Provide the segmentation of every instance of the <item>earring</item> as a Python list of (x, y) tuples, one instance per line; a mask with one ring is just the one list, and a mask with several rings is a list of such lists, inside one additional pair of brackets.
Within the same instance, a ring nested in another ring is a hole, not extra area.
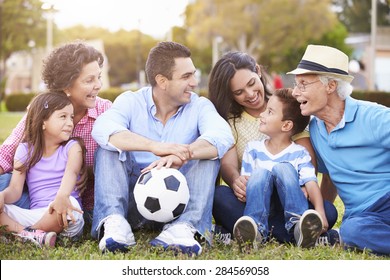
[(67, 96), (68, 97), (72, 96), (68, 93)]

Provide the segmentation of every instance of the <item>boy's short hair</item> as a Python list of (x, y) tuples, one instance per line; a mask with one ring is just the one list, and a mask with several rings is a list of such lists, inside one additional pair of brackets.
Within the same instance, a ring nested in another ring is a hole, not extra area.
[(292, 88), (281, 88), (283, 89), (278, 89), (274, 92), (273, 96), (277, 97), (283, 105), (282, 114), (283, 112), (283, 120), (290, 120), (293, 122), (292, 135), (298, 134), (304, 130), (308, 125), (310, 120), (310, 116), (302, 116), (300, 108), (300, 103), (294, 98), (292, 94), (293, 90)]

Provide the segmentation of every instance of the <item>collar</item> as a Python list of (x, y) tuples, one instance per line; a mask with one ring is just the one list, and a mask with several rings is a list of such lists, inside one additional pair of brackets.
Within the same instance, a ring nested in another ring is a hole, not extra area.
[(96, 106), (93, 108), (91, 108), (87, 109), (87, 112), (83, 117), (78, 123), (79, 124), (83, 124), (87, 123), (88, 119), (91, 118), (95, 120), (97, 119), (98, 115), (97, 109)]

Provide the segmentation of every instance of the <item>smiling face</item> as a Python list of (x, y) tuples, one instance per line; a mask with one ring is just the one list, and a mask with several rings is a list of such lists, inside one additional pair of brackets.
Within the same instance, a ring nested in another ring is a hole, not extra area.
[(303, 86), (295, 86), (293, 91), (293, 95), (297, 100), (300, 104), (300, 108), (302, 115), (307, 116), (313, 115), (318, 116), (321, 112), (326, 106), (328, 102), (328, 95), (326, 90), (326, 86), (320, 81), (317, 75), (296, 75), (295, 79), (296, 85), (304, 85), (304, 90), (299, 88)]
[(165, 98), (168, 98), (170, 103), (176, 106), (180, 106), (189, 103), (191, 99), (191, 93), (198, 84), (197, 80), (195, 76), (196, 70), (191, 58), (187, 57), (185, 58), (175, 58), (175, 65), (172, 74), (172, 79), (169, 80), (165, 77), (163, 85), (161, 85), (165, 87)]
[(49, 118), (43, 122), (43, 130), (44, 136), (47, 142), (52, 142), (58, 144), (68, 140), (71, 136), (74, 125), (73, 122), (74, 113), (73, 115), (73, 105), (69, 104), (63, 108), (55, 111), (51, 114)]
[(73, 105), (76, 112), (82, 112), (90, 108), (94, 108), (96, 104), (96, 97), (98, 93), (102, 86), (101, 77), (101, 69), (99, 66), (98, 62), (94, 61), (84, 65), (80, 74), (78, 78), (74, 82), (71, 87), (67, 88), (65, 91), (68, 95)]
[(267, 103), (265, 111), (260, 114), (260, 122), (259, 131), (271, 137), (280, 134), (285, 123), (283, 113), (283, 108), (284, 104), (280, 101), (278, 97), (272, 95)]
[(247, 69), (239, 69), (234, 75), (230, 82), (230, 87), (235, 101), (242, 106), (243, 106), (246, 112), (253, 116), (258, 117), (260, 113), (264, 110), (265, 105), (264, 90), (264, 86), (262, 83), (258, 74)]

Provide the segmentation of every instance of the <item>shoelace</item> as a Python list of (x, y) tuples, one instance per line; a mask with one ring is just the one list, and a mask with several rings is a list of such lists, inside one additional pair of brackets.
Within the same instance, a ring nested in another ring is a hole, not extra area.
[(226, 245), (229, 245), (231, 241), (231, 234), (229, 233), (223, 233), (222, 235), (222, 233), (217, 235), (217, 240), (221, 242)]
[(316, 244), (317, 245), (330, 245), (330, 244), (329, 240), (327, 236), (321, 236), (317, 239)]

